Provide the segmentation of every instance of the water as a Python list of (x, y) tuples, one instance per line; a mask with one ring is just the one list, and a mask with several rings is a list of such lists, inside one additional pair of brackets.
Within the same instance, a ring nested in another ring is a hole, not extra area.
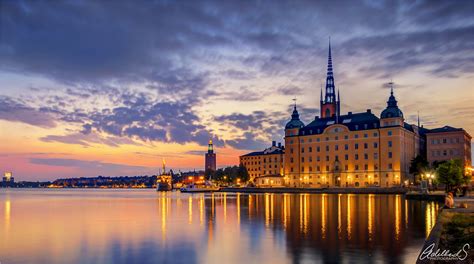
[(257, 263), (373, 262), (414, 263), (425, 239), (434, 225), (439, 203), (405, 200), (403, 195), (347, 195), (303, 194), (238, 194), (226, 193), (204, 194), (158, 193), (153, 190), (85, 190), (2, 189), (0, 193), (0, 260), (2, 264), (21, 263)]

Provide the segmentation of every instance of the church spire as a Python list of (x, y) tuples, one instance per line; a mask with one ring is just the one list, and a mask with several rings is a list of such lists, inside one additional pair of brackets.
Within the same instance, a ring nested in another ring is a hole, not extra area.
[(334, 81), (334, 77), (332, 60), (331, 47), (330, 38), (329, 40), (328, 63), (327, 68), (326, 87), (325, 102), (327, 103), (331, 103), (336, 102), (335, 88)]

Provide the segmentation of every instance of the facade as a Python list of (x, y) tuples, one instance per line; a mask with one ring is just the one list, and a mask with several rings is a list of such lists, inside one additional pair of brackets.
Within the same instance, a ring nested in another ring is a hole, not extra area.
[(295, 104), (291, 119), (285, 127), (285, 141), (284, 172), (286, 185), (292, 187), (366, 187), (373, 186), (386, 187), (399, 186), (406, 180), (410, 178), (409, 171), (410, 162), (422, 149), (422, 140), (417, 126), (406, 123), (402, 112), (399, 108), (392, 89), (386, 107), (378, 117), (369, 108), (366, 112), (341, 114), (340, 107), (340, 96), (336, 97), (331, 51), (329, 47), (328, 66), (324, 100), (322, 90), (321, 93), (320, 108), (321, 117), (316, 116), (309, 124), (305, 125), (299, 118), (299, 114)]
[(255, 179), (255, 183), (256, 187), (263, 187), (261, 188), (270, 187), (284, 187), (285, 185), (284, 177), (280, 175), (271, 175), (267, 176), (262, 176)]
[(253, 181), (257, 184), (256, 178), (267, 176), (283, 176), (283, 160), (285, 148), (279, 142), (277, 146), (275, 141), (273, 141), (272, 146), (264, 150), (265, 151), (252, 152), (242, 156), (240, 156), (240, 162), (247, 170), (251, 181)]
[(427, 159), (430, 164), (437, 162), (453, 159), (461, 159), (467, 169), (472, 165), (471, 151), (471, 137), (463, 128), (456, 128), (448, 126), (445, 126), (441, 128), (432, 129), (427, 132), (426, 131), (427, 154)]
[(213, 145), (212, 138), (209, 142), (208, 147), (208, 151), (205, 155), (205, 171), (216, 171), (216, 153), (214, 153), (213, 149)]

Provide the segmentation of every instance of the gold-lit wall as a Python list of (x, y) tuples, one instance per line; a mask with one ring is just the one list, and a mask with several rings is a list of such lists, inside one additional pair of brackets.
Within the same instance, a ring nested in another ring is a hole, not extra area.
[(248, 155), (240, 156), (240, 163), (245, 166), (249, 174), (251, 180), (257, 177), (271, 175), (283, 175), (283, 154), (279, 153), (278, 154), (272, 153), (267, 154), (255, 155)]
[(291, 187), (324, 187), (328, 186), (357, 187), (379, 186), (386, 187), (399, 186), (409, 175), (409, 163), (419, 152), (419, 138), (416, 133), (408, 130), (401, 126), (392, 126), (366, 130), (350, 131), (345, 125), (335, 124), (326, 128), (322, 134), (306, 135), (298, 135), (298, 129), (287, 129), (285, 139), (285, 174), (286, 184)]

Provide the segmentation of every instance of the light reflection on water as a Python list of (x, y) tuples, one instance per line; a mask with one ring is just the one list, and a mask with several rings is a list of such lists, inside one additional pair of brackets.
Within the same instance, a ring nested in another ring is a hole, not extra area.
[(238, 263), (345, 262), (367, 261), (376, 262), (413, 263), (426, 237), (436, 221), (439, 204), (432, 202), (408, 201), (401, 195), (263, 194), (244, 194), (222, 193), (204, 194), (158, 193), (152, 190), (17, 190), (0, 190), (0, 203), (4, 228), (0, 230), (0, 262), (5, 263)]

